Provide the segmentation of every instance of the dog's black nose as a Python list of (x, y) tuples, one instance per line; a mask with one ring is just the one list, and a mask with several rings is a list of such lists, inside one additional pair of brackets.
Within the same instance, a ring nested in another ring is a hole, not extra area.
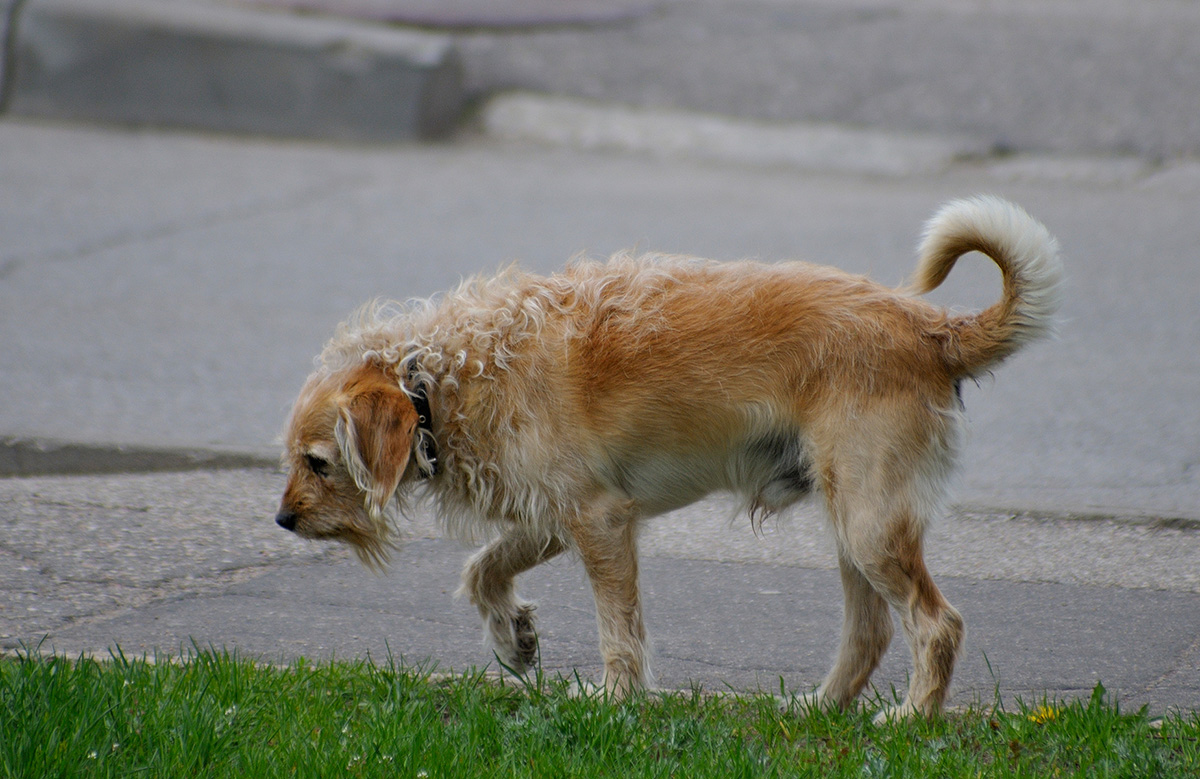
[(298, 518), (297, 514), (291, 510), (281, 509), (277, 514), (275, 518), (276, 523), (281, 527), (289, 531), (295, 531)]

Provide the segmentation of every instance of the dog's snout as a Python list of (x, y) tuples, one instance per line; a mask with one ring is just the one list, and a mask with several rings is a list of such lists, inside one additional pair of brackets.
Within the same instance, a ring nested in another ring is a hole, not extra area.
[(286, 509), (282, 509), (276, 514), (275, 521), (279, 526), (289, 531), (295, 531), (298, 519), (298, 515), (293, 511)]

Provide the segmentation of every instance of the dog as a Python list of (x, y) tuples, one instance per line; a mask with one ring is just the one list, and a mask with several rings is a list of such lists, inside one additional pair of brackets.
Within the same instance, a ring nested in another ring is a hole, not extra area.
[[(513, 579), (525, 570), (569, 550), (581, 560), (593, 590), (604, 667), (603, 690), (620, 698), (649, 684), (635, 541), (640, 523), (720, 490), (736, 494), (755, 523), (819, 493), (836, 541), (845, 604), (840, 646), (832, 669), (807, 704), (848, 707), (862, 691), (891, 641), (895, 608), (912, 654), (913, 669), (905, 701), (883, 717), (940, 714), (964, 634), (964, 621), (938, 590), (923, 561), (923, 532), (940, 510), (963, 426), (960, 383), (986, 373), (1026, 344), (1051, 332), (1064, 281), (1056, 241), (1038, 221), (1005, 200), (986, 196), (949, 202), (927, 223), (913, 282), (896, 290), (830, 267), (802, 263), (716, 262), (681, 256), (619, 254), (606, 261), (577, 260), (559, 274), (543, 277), (510, 267), (493, 276), (467, 279), (455, 291), (433, 300), (370, 304), (337, 330), (300, 393), (285, 433), (287, 482), (276, 522), (305, 538), (347, 541), (367, 565), (383, 565), (395, 544), (395, 518), (422, 499), (431, 502), (449, 536), (492, 539), (465, 564), (461, 592), (477, 607), (499, 661), (520, 673), (537, 659), (533, 606), (516, 595)], [(918, 297), (940, 285), (961, 255), (976, 251), (992, 259), (1003, 274), (1003, 297), (980, 313), (951, 313)]]

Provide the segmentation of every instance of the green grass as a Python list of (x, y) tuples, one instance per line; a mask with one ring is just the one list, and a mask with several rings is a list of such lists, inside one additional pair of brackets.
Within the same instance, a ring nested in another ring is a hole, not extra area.
[(444, 679), (393, 663), (295, 664), (287, 668), (261, 666), (225, 653), (197, 651), (180, 662), (132, 660), (119, 654), (106, 661), (43, 658), (29, 652), (0, 660), (0, 777), (108, 777), (113, 776), (180, 777), (464, 777), (482, 779), (501, 776), (694, 777), (1171, 777), (1200, 776), (1200, 717), (1175, 715), (1153, 724), (1143, 712), (1127, 714), (1105, 701), (1102, 687), (1088, 701), (1002, 709), (986, 705), (936, 721), (873, 726), (868, 706), (845, 713), (782, 714), (771, 696), (711, 697), (692, 692), (615, 704), (598, 697), (571, 697), (566, 682), (542, 680), (523, 689), (499, 685), (476, 673)]

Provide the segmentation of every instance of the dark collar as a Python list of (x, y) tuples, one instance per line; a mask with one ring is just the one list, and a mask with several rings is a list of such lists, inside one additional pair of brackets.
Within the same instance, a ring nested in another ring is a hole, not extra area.
[(424, 458), (429, 464), (428, 469), (418, 460), (419, 471), (422, 478), (430, 478), (438, 473), (438, 459), (437, 444), (432, 431), (432, 415), (428, 396), (427, 387), (424, 382), (416, 382), (412, 389), (410, 397), (418, 417), (417, 433), (418, 437), (418, 445)]

